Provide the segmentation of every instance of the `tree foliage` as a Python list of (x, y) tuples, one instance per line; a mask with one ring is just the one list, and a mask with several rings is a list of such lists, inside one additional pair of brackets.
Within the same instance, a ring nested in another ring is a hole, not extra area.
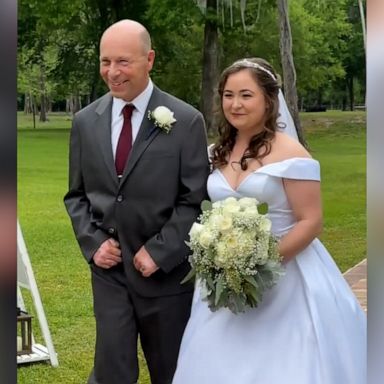
[[(156, 60), (152, 76), (158, 86), (201, 108), (204, 47), (204, 30), (208, 16), (203, 12), (205, 0), (75, 0), (59, 2), (55, 0), (19, 0), (19, 87), (20, 100), (30, 94), (35, 100), (36, 105), (40, 105), (45, 96), (48, 106), (53, 102), (62, 102), (71, 97), (86, 103), (103, 94), (106, 90), (99, 76), (98, 44), (102, 33), (112, 23), (123, 18), (131, 18), (143, 23), (149, 29), (156, 52)], [(297, 85), (300, 107), (321, 103), (329, 105), (345, 106), (353, 97), (359, 104), (364, 102), (365, 57), (360, 18), (356, 12), (357, 0), (289, 0), (289, 10), (293, 44), (293, 53), (297, 76)], [(282, 70), (279, 48), (279, 35), (276, 0), (223, 0), (218, 2), (218, 10), (216, 16), (218, 33), (217, 60), (219, 71), (236, 59), (255, 56), (267, 58), (280, 74)], [(214, 87), (215, 79), (209, 87)]]

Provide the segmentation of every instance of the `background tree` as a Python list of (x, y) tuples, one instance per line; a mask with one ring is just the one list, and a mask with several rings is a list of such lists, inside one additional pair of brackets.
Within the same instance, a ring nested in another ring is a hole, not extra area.
[[(150, 31), (157, 57), (152, 76), (157, 85), (199, 108), (204, 115), (211, 129), (213, 97), (218, 76), (221, 70), (235, 60), (244, 57), (265, 57), (280, 74), (284, 74), (279, 46), (278, 8), (276, 0), (165, 0), (73, 0), (69, 2), (58, 2), (54, 0), (19, 0), (19, 85), (19, 108), (29, 112), (33, 104), (39, 108), (43, 119), (45, 107), (73, 112), (105, 93), (106, 88), (99, 76), (98, 46), (101, 35), (107, 26), (122, 18), (131, 18), (143, 23)], [(298, 105), (301, 110), (317, 106), (340, 108), (353, 108), (354, 104), (364, 104), (365, 86), (365, 68), (361, 20), (358, 13), (354, 16), (355, 8), (358, 12), (358, 0), (292, 0), (288, 2), (292, 41), (292, 53), (295, 64)], [(202, 12), (208, 5), (211, 12)]]
[(207, 0), (205, 14), (204, 41), (202, 68), (201, 105), (200, 105), (202, 113), (205, 117), (208, 132), (212, 131), (214, 103), (215, 88), (218, 80), (219, 68), (219, 58), (218, 54), (219, 50), (219, 38), (217, 14), (218, 14), (217, 0)]
[[(101, 35), (108, 26), (121, 18), (129, 17), (144, 23), (144, 16), (148, 5), (146, 0), (136, 1), (114, 0), (74, 0), (70, 2), (58, 2), (54, 0), (47, 0), (43, 2), (36, 0), (20, 0), (19, 11), (19, 50), (30, 55), (25, 60), (31, 67), (36, 64), (40, 66), (40, 98), (42, 102), (46, 91), (46, 83), (52, 80), (58, 84), (57, 93), (62, 98), (67, 98), (72, 106), (72, 113), (81, 108), (81, 99), (85, 97), (88, 102), (93, 101), (104, 91), (99, 74), (98, 45)], [(56, 58), (54, 66), (46, 68), (45, 52), (52, 47), (56, 47)], [(45, 104), (41, 102), (40, 109), (43, 110)]]
[(280, 41), (280, 52), (283, 71), (285, 97), (288, 108), (292, 116), (300, 142), (306, 145), (302, 131), (299, 116), (298, 103), (298, 99), (296, 87), (296, 73), (292, 48), (292, 38), (290, 25), (288, 5), (287, 0), (277, 0), (277, 4), (279, 19)]
[(190, 0), (150, 0), (148, 9), (145, 16), (145, 24), (148, 28), (152, 38), (152, 44), (156, 54), (155, 64), (152, 70), (151, 76), (158, 86), (180, 98), (187, 101), (196, 107), (200, 109), (200, 97), (202, 65), (202, 49), (203, 29), (204, 17), (194, 3)]
[(365, 78), (366, 74), (365, 67), (365, 51), (364, 47), (365, 37), (364, 31), (365, 25), (361, 23), (361, 15), (360, 6), (363, 6), (359, 0), (359, 5), (353, 0), (346, 1), (348, 19), (351, 29), (351, 33), (347, 36), (345, 40), (347, 47), (346, 53), (343, 58), (343, 66), (345, 70), (345, 76), (339, 87), (344, 88), (343, 109), (344, 111), (347, 107), (347, 103), (350, 110), (354, 110), (355, 103), (364, 104), (365, 92)]
[(347, 19), (345, 0), (325, 1), (295, 0), (290, 8), (293, 40), (293, 49), (297, 71), (298, 85), (299, 103), (302, 108), (314, 108), (323, 107), (337, 103), (334, 85), (340, 82), (345, 76), (345, 69), (343, 65), (343, 60), (347, 50), (346, 38), (351, 32), (351, 27)]

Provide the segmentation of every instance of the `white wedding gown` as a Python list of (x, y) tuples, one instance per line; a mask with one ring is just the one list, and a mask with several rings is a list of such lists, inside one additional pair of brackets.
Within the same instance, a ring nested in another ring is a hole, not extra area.
[[(333, 260), (319, 240), (315, 239), (309, 246), (286, 265), (286, 272), (277, 285), (265, 294), (263, 301), (259, 307), (237, 315), (224, 308), (212, 313), (206, 302), (201, 300), (198, 283), (194, 295), (191, 316), (184, 334), (173, 384), (366, 384), (366, 316)], [(283, 187), (282, 179), (320, 180), (320, 169), (318, 161), (307, 158), (293, 158), (263, 166), (246, 177), (237, 190), (233, 190), (219, 170), (215, 170), (210, 176), (208, 182), (208, 191), (212, 202), (229, 197), (254, 197), (259, 201), (268, 203), (273, 232), (279, 236), (287, 232), (295, 223)]]

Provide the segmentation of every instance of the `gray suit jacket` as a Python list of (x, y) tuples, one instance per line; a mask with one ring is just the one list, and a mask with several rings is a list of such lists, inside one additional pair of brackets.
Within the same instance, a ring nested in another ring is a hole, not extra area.
[[(92, 261), (93, 255), (104, 240), (113, 237), (120, 242), (125, 270), (128, 282), (137, 293), (150, 297), (180, 293), (192, 289), (191, 284), (181, 285), (180, 282), (189, 269), (188, 256), (190, 252), (185, 242), (188, 238), (189, 229), (199, 214), (201, 201), (206, 198), (206, 183), (209, 171), (205, 125), (201, 113), (186, 103), (154, 87), (147, 109), (153, 111), (159, 105), (169, 107), (177, 121), (173, 124), (171, 132), (167, 134), (158, 128), (145, 116), (132, 149), (122, 178), (119, 183), (115, 169), (111, 143), (111, 116), (112, 98), (108, 93), (80, 111), (74, 117), (70, 141), (69, 191), (63, 198), (82, 252), (92, 268), (98, 268)], [(149, 278), (145, 278), (134, 269), (132, 261), (135, 254), (143, 244), (160, 269)], [(108, 269), (98, 272), (109, 273)]]

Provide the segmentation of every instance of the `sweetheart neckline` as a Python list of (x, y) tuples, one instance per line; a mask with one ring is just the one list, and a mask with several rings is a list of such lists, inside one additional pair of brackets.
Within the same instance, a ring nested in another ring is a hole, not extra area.
[(297, 160), (308, 160), (317, 162), (318, 161), (310, 157), (292, 157), (294, 158), (290, 158), (279, 161), (269, 163), (262, 166), (253, 171), (249, 172), (249, 174), (243, 178), (236, 188), (233, 188), (232, 186), (219, 168), (217, 168), (213, 171), (217, 170), (228, 186), (233, 192), (238, 193), (239, 190), (242, 185), (252, 174), (256, 174), (257, 173), (264, 168), (274, 165), (290, 161)]
[[(251, 172), (246, 176), (244, 178), (238, 185), (236, 188), (232, 187), (232, 185), (228, 182), (227, 178), (226, 178), (221, 170), (217, 169), (215, 170), (217, 170), (219, 174), (230, 189), (234, 192), (238, 193), (239, 189), (241, 186), (251, 175), (256, 173), (258, 171), (256, 170)], [(262, 167), (258, 168), (259, 169)]]

